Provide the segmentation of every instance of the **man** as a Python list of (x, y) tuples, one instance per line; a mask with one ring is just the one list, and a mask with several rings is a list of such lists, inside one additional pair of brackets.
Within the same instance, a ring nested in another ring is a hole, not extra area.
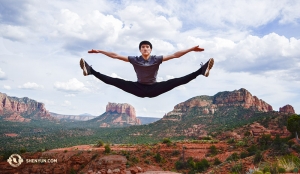
[(136, 96), (141, 97), (155, 97), (172, 89), (176, 87), (187, 83), (194, 79), (199, 75), (204, 75), (202, 76), (208, 77), (210, 69), (213, 67), (214, 61), (212, 57), (203, 65), (201, 65), (201, 68), (194, 72), (183, 77), (171, 79), (166, 81), (160, 82), (156, 82), (156, 78), (159, 67), (160, 64), (164, 61), (170, 60), (174, 58), (178, 58), (184, 55), (189, 52), (193, 51), (200, 52), (205, 50), (199, 46), (195, 46), (189, 49), (176, 52), (176, 53), (166, 56), (160, 56), (150, 55), (152, 48), (152, 44), (148, 41), (142, 41), (139, 45), (139, 49), (142, 55), (138, 57), (139, 56), (129, 56), (127, 57), (119, 55), (115, 53), (92, 49), (87, 53), (101, 53), (109, 57), (116, 59), (122, 60), (126, 62), (130, 62), (133, 66), (137, 75), (137, 82), (127, 81), (122, 79), (109, 77), (96, 71), (90, 66), (81, 57), (80, 64), (83, 71), (84, 76), (92, 74), (100, 80), (107, 84), (112, 85)]

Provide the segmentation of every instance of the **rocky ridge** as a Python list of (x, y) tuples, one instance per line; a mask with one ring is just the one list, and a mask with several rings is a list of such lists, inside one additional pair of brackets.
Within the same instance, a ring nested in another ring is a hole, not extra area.
[(46, 109), (44, 104), (28, 98), (29, 97), (20, 98), (7, 96), (6, 94), (2, 93), (0, 93), (0, 116), (4, 118), (4, 120), (10, 121), (21, 122), (30, 122), (32, 118), (33, 119), (56, 120), (54, 119), (56, 118), (51, 117), (49, 112)]
[[(172, 111), (166, 114), (163, 119), (166, 120), (180, 120), (182, 115), (186, 113), (190, 109), (196, 107), (202, 109), (202, 113), (205, 117), (205, 115), (212, 115), (221, 107), (241, 106), (243, 108), (261, 112), (269, 112), (273, 111), (273, 107), (271, 105), (251, 94), (247, 89), (241, 88), (242, 89), (232, 91), (220, 92), (213, 96), (200, 96), (194, 97), (184, 102), (177, 104)], [(281, 110), (288, 112), (292, 112), (292, 110), (288, 105)], [(177, 115), (178, 117), (174, 119), (174, 115)]]

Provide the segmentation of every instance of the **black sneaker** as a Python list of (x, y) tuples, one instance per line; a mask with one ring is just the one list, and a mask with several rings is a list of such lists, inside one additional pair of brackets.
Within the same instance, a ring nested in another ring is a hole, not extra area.
[(211, 58), (204, 64), (205, 65), (201, 64), (201, 70), (202, 68), (201, 74), (206, 77), (210, 76), (209, 75), (209, 72), (212, 67), (213, 67), (214, 63), (214, 59), (212, 58)]
[(82, 57), (80, 61), (80, 66), (83, 71), (83, 75), (86, 76), (91, 74), (91, 66), (88, 65), (87, 62), (86, 63)]

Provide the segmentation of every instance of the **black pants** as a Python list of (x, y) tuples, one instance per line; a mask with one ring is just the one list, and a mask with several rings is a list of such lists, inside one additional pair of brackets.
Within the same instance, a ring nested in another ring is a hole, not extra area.
[(96, 77), (102, 81), (107, 84), (112, 85), (123, 90), (124, 91), (132, 94), (136, 96), (144, 98), (145, 97), (151, 97), (149, 98), (155, 97), (168, 91), (176, 87), (187, 83), (194, 79), (199, 75), (200, 75), (202, 70), (200, 67), (200, 69), (192, 73), (182, 77), (178, 78), (171, 79), (166, 81), (160, 82), (155, 83), (150, 85), (142, 84), (138, 82), (127, 81), (122, 79), (110, 77), (95, 71), (96, 70), (91, 69), (91, 74), (92, 74)]

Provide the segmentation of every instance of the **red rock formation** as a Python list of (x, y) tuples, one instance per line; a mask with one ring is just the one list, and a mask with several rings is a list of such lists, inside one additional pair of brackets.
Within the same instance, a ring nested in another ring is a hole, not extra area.
[(128, 115), (129, 115), (130, 118), (136, 118), (136, 113), (134, 107), (129, 104), (125, 103), (119, 104), (121, 103), (110, 103), (110, 101), (106, 107), (106, 112), (116, 112), (121, 114), (124, 113)]
[(279, 112), (289, 114), (295, 114), (295, 112), (293, 106), (289, 105), (285, 105), (285, 106), (279, 108)]
[(243, 88), (239, 89), (241, 90), (237, 90), (230, 92), (222, 92), (215, 95), (214, 100), (214, 104), (216, 104), (218, 106), (230, 105), (233, 106), (242, 106), (245, 108), (252, 108), (258, 111), (266, 112), (273, 111), (273, 110), (272, 106), (262, 100), (257, 98), (256, 96), (252, 96), (252, 95), (250, 92)]
[[(134, 107), (129, 104), (125, 103), (119, 104), (121, 103), (108, 103), (106, 107), (106, 112), (100, 116), (99, 117), (97, 120), (97, 122), (101, 122), (103, 123), (99, 126), (102, 127), (118, 126), (135, 125), (141, 125), (141, 121), (137, 118), (136, 117), (136, 113)], [(125, 115), (127, 117), (124, 117), (124, 113)]]
[[(0, 94), (0, 116), (3, 116), (5, 120), (10, 121), (24, 122), (28, 122), (32, 119), (40, 119), (55, 120), (45, 108), (43, 103), (37, 102), (26, 97), (22, 98), (10, 97), (5, 94), (1, 93)], [(28, 117), (26, 118), (23, 117)]]

